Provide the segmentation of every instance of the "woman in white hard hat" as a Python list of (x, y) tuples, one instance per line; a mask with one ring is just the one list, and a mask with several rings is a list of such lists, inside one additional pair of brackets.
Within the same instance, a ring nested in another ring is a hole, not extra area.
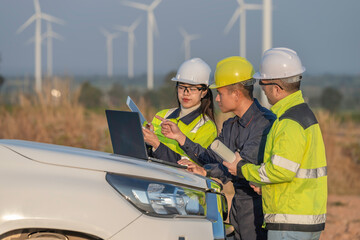
[[(188, 138), (206, 148), (210, 145), (217, 136), (217, 131), (214, 118), (214, 109), (212, 91), (208, 88), (211, 69), (204, 61), (199, 58), (194, 58), (184, 62), (179, 68), (176, 76), (170, 80), (176, 81), (178, 108), (166, 109), (159, 112), (156, 115), (174, 122), (178, 125), (181, 130)], [(161, 121), (154, 117), (153, 121), (148, 127), (143, 129), (144, 137), (145, 142), (152, 147), (152, 156), (156, 158), (172, 162), (176, 162), (182, 158), (189, 158), (180, 147), (177, 141), (165, 137), (161, 132)]]

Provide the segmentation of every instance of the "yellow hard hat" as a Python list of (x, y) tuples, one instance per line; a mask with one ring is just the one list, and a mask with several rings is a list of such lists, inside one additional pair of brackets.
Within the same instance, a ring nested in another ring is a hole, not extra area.
[(218, 88), (236, 83), (241, 82), (252, 79), (252, 77), (255, 73), (254, 69), (252, 65), (249, 61), (242, 57), (237, 56), (233, 56), (224, 59), (218, 62), (214, 75), (215, 83), (209, 86), (211, 89)]

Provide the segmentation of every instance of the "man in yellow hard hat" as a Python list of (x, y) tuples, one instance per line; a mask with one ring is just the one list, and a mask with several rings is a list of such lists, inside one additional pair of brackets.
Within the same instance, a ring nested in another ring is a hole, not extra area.
[(263, 165), (256, 165), (238, 157), (232, 164), (224, 163), (231, 173), (238, 177), (260, 184), (262, 193), (264, 216), (269, 240), (289, 239), (315, 240), (320, 238), (321, 232), (325, 228), (327, 197), (327, 168), (324, 143), (318, 121), (309, 107), (304, 101), (300, 87), (300, 82), (302, 78), (302, 74), (305, 70), (297, 54), (294, 50), (286, 48), (271, 48), (264, 53), (261, 62), (260, 71), (253, 76), (260, 80), (260, 84), (272, 106), (270, 110), (278, 116), (268, 135), (264, 155)]
[[(241, 157), (255, 164), (260, 164), (263, 158), (263, 152), (267, 134), (275, 117), (271, 112), (260, 105), (257, 100), (253, 98), (253, 85), (255, 81), (252, 77), (254, 73), (253, 65), (243, 57), (233, 56), (224, 59), (217, 64), (215, 75), (215, 83), (209, 87), (216, 89), (218, 94), (216, 100), (220, 108), (223, 113), (231, 112), (236, 115), (224, 122), (221, 133), (216, 139), (220, 141), (233, 152), (238, 151)], [(231, 175), (222, 164), (223, 160), (213, 152), (210, 148), (206, 149), (195, 143), (185, 136), (174, 123), (164, 120), (162, 124), (162, 132), (166, 137), (174, 139), (178, 142), (180, 147), (195, 161), (200, 165), (204, 165), (204, 168), (198, 166), (185, 160), (180, 160), (179, 163), (188, 165), (188, 170), (209, 177), (215, 177), (220, 179), (225, 183), (229, 181), (233, 182), (235, 193), (232, 203), (230, 215), (230, 223), (235, 227), (235, 238), (244, 240), (266, 239), (266, 231), (262, 227), (263, 222), (262, 203), (261, 198), (250, 186), (248, 181)]]

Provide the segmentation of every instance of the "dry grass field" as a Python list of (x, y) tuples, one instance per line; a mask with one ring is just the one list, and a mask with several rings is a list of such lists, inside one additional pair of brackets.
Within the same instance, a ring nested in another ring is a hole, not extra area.
[[(10, 108), (0, 105), (0, 138), (29, 140), (111, 152), (112, 151), (104, 112), (96, 112), (87, 110), (79, 104), (76, 97), (64, 92), (60, 100), (49, 94), (40, 95), (36, 98), (30, 98), (19, 94), (19, 104)], [(321, 238), (322, 240), (331, 239), (360, 239), (360, 138), (360, 125), (350, 120), (340, 121), (328, 112), (315, 112), (321, 127), (326, 148), (328, 167), (328, 188), (329, 192), (328, 213), (328, 219), (326, 229)], [(146, 100), (142, 99), (138, 106), (144, 111), (147, 119), (152, 119), (155, 109), (147, 109)], [(217, 117), (219, 127), (223, 121), (231, 115), (221, 115)]]

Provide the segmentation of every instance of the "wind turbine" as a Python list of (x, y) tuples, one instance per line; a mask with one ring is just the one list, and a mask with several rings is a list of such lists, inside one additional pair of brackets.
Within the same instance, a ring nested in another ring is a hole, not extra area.
[(64, 40), (64, 38), (60, 35), (53, 31), (52, 28), (51, 22), (47, 22), (47, 32), (43, 34), (43, 37), (47, 39), (47, 76), (50, 77), (52, 76), (53, 72), (53, 60), (52, 43), (52, 39), (54, 38), (60, 40)]
[(113, 76), (113, 39), (117, 38), (119, 35), (119, 33), (110, 33), (106, 30), (102, 28), (100, 30), (102, 33), (106, 38), (107, 57), (107, 74), (109, 78)]
[(149, 5), (147, 5), (140, 3), (125, 1), (122, 3), (125, 5), (142, 10), (147, 11), (147, 87), (149, 90), (153, 89), (154, 85), (153, 70), (153, 31), (158, 34), (155, 17), (153, 12), (155, 8), (159, 5), (162, 0), (155, 0)]
[(36, 25), (35, 30), (35, 84), (35, 89), (37, 92), (41, 92), (42, 88), (42, 82), (41, 73), (42, 75), (41, 66), (41, 41), (42, 43), (41, 34), (41, 19), (60, 24), (64, 24), (64, 21), (47, 14), (41, 12), (41, 10), (40, 5), (38, 0), (34, 0), (35, 14), (30, 17), (17, 31), (17, 33), (23, 32), (22, 31), (26, 28), (27, 28), (34, 20)]
[(191, 55), (191, 48), (190, 43), (191, 41), (199, 38), (201, 36), (197, 34), (195, 34), (191, 35), (186, 32), (183, 28), (180, 28), (179, 30), (184, 39), (183, 46), (184, 44), (185, 54), (185, 60), (186, 60), (190, 59)]
[(133, 22), (130, 26), (115, 26), (115, 30), (116, 29), (120, 31), (123, 31), (128, 33), (128, 78), (130, 78), (130, 79), (134, 77), (134, 46), (135, 38), (134, 31), (137, 27), (139, 24), (141, 19), (139, 18)]
[(262, 6), (258, 4), (248, 4), (243, 0), (237, 0), (239, 6), (238, 7), (235, 11), (232, 17), (228, 23), (225, 29), (225, 33), (227, 34), (230, 30), (234, 24), (237, 19), (238, 18), (239, 18), (240, 24), (240, 39), (239, 37), (240, 43), (239, 42), (240, 48), (240, 56), (245, 58), (246, 56), (246, 11), (249, 10), (258, 10), (262, 9)]
[[(262, 48), (263, 52), (264, 52), (272, 47), (272, 0), (263, 0), (263, 37)], [(266, 96), (265, 95), (264, 91), (261, 90), (260, 101), (262, 105), (263, 106), (269, 109), (271, 106), (268, 101)]]

